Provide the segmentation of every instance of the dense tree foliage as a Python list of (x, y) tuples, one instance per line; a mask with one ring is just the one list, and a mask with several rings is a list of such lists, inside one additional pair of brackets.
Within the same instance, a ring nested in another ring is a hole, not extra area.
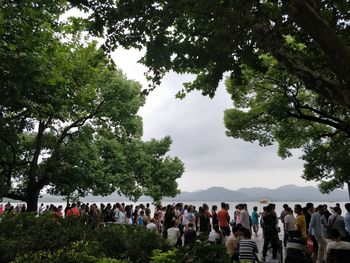
[(227, 80), (226, 85), (236, 108), (225, 110), (225, 125), (228, 130), (227, 135), (236, 138), (240, 138), (250, 142), (257, 141), (263, 146), (271, 145), (277, 143), (279, 147), (278, 153), (283, 158), (291, 156), (291, 149), (302, 149), (304, 153), (301, 159), (305, 160), (303, 177), (308, 180), (315, 180), (320, 182), (320, 189), (324, 192), (328, 192), (343, 186), (350, 181), (350, 147), (350, 132), (346, 125), (350, 115), (347, 108), (330, 103), (320, 96), (306, 89), (302, 82), (284, 71), (274, 58), (267, 55), (260, 57), (266, 63), (267, 71), (263, 74), (246, 65), (242, 65), (242, 82), (236, 83), (231, 79)]
[(59, 22), (59, 17), (67, 8), (66, 1), (7, 1), (0, 6), (0, 160), (1, 196), (27, 201), (29, 210), (36, 210), (38, 195), (45, 186), (53, 193), (67, 195), (73, 192), (84, 195), (90, 192), (105, 195), (117, 190), (132, 198), (138, 198), (141, 194), (146, 194), (158, 200), (163, 196), (173, 196), (178, 193), (176, 180), (183, 172), (183, 165), (179, 159), (166, 157), (172, 140), (168, 137), (163, 139), (146, 142), (141, 141), (142, 129), (142, 119), (136, 114), (145, 101), (139, 84), (126, 78), (103, 53), (94, 42), (82, 37), (83, 24), (77, 19), (72, 19), (67, 22)]
[[(327, 1), (313, 0), (264, 0), (216, 0), (212, 1), (200, 0), (181, 0), (177, 1), (125, 0), (116, 1), (106, 0), (97, 1), (91, 0), (70, 0), (73, 4), (95, 10), (90, 18), (92, 31), (107, 36), (106, 48), (112, 48), (119, 44), (125, 47), (146, 48), (146, 54), (141, 61), (150, 68), (150, 75), (157, 84), (165, 72), (172, 70), (181, 73), (185, 72), (197, 74), (197, 79), (192, 83), (185, 86), (186, 90), (198, 89), (207, 95), (213, 96), (218, 83), (222, 78), (224, 72), (231, 72), (233, 78), (239, 79), (241, 74), (240, 66), (243, 62), (261, 71), (265, 70), (259, 57), (262, 53), (270, 53), (293, 75), (303, 82), (306, 88), (314, 91), (330, 101), (350, 107), (350, 50), (348, 46), (349, 40), (349, 2), (344, 0)], [(303, 52), (288, 45), (288, 36), (293, 37), (297, 42), (305, 46)]]

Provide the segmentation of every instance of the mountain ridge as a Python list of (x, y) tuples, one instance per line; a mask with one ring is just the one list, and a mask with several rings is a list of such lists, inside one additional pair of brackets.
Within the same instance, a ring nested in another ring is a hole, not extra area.
[[(196, 190), (192, 192), (184, 191), (172, 198), (168, 197), (161, 200), (164, 202), (203, 202), (257, 202), (262, 199), (267, 199), (271, 202), (316, 201), (332, 202), (339, 201), (349, 201), (349, 196), (347, 191), (343, 190), (336, 190), (329, 194), (321, 194), (318, 188), (311, 186), (297, 186), (288, 184), (273, 189), (261, 187), (243, 188), (235, 190), (231, 190), (224, 187), (214, 186), (204, 190)], [(106, 197), (90, 195), (79, 199), (83, 202), (131, 202), (126, 196), (120, 196), (116, 191), (110, 195)], [(62, 202), (64, 201), (62, 196), (52, 196), (45, 193), (39, 200), (39, 202)], [(137, 202), (152, 202), (151, 198), (143, 195)], [(7, 202), (8, 199), (4, 199), (3, 202)]]
[[(163, 202), (179, 202), (188, 201), (219, 202), (223, 201), (240, 202), (258, 201), (262, 199), (267, 199), (272, 202), (291, 201), (326, 201), (330, 202), (339, 201), (348, 201), (349, 199), (347, 191), (341, 190), (336, 190), (329, 194), (322, 194), (317, 187), (309, 186), (283, 185), (274, 189), (266, 188), (262, 187), (242, 188), (235, 190), (231, 190), (224, 187), (214, 186), (204, 190), (198, 190), (191, 192), (185, 191), (173, 198), (163, 198)], [(82, 198), (82, 201), (97, 202), (97, 199), (103, 200), (99, 202), (109, 201), (113, 202), (120, 201), (129, 201), (129, 199), (114, 193), (112, 195), (105, 197), (87, 196), (89, 197)], [(143, 195), (138, 201), (152, 201), (152, 199)]]

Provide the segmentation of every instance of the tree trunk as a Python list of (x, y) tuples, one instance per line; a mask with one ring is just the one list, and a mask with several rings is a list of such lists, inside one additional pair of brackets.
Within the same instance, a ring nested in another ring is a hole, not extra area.
[(349, 198), (349, 202), (350, 200), (350, 182), (347, 182), (348, 192)]
[(70, 194), (67, 194), (66, 201), (66, 207), (69, 207), (70, 203)]
[(39, 193), (38, 191), (30, 191), (32, 192), (28, 192), (26, 200), (27, 204), (27, 212), (37, 212), (38, 207), (38, 203)]

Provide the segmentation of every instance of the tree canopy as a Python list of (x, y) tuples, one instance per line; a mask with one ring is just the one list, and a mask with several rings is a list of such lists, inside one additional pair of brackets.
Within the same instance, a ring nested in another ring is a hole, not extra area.
[(350, 133), (346, 124), (349, 120), (349, 111), (345, 107), (333, 104), (329, 102), (319, 95), (306, 89), (302, 82), (286, 72), (274, 58), (269, 55), (260, 56), (268, 70), (263, 74), (246, 65), (242, 65), (242, 81), (236, 84), (233, 79), (227, 79), (226, 84), (228, 91), (231, 95), (235, 108), (226, 110), (224, 119), (228, 137), (240, 138), (249, 142), (258, 141), (260, 145), (265, 146), (277, 143), (279, 147), (278, 152), (281, 157), (285, 158), (292, 155), (291, 149), (301, 149), (303, 153), (302, 158), (305, 162), (303, 177), (308, 180), (315, 180), (319, 182), (321, 191), (328, 192), (338, 188), (343, 188), (344, 184), (350, 181), (349, 167), (350, 163), (349, 138)]
[(81, 195), (89, 193), (106, 195), (116, 190), (135, 200), (144, 193), (159, 201), (164, 196), (174, 196), (178, 193), (176, 179), (183, 174), (183, 163), (177, 158), (172, 158), (166, 155), (170, 148), (171, 140), (168, 136), (160, 140), (142, 141), (142, 119), (136, 114), (146, 98), (141, 95), (141, 86), (136, 82), (126, 79), (122, 72), (116, 69), (114, 64), (94, 42), (82, 37), (84, 26), (79, 19), (70, 19), (65, 23), (58, 19), (67, 8), (66, 1), (8, 1), (0, 6), (0, 91), (2, 95), (0, 99), (0, 162), (1, 196), (27, 201), (29, 211), (36, 210), (39, 192), (46, 186), (54, 194), (68, 195), (76, 191)]
[[(271, 53), (284, 68), (303, 83), (307, 89), (314, 91), (333, 103), (344, 105), (349, 108), (350, 104), (350, 73), (349, 24), (349, 2), (344, 0), (331, 0), (327, 1), (313, 0), (268, 0), (264, 1), (258, 0), (217, 0), (211, 1), (197, 0), (160, 1), (121, 0), (117, 1), (105, 0), (98, 1), (90, 0), (69, 0), (73, 5), (94, 10), (90, 18), (91, 30), (107, 38), (106, 48), (110, 49), (120, 45), (129, 48), (146, 48), (146, 53), (141, 61), (150, 68), (149, 76), (157, 84), (167, 71), (194, 73), (198, 76), (194, 82), (185, 84), (185, 90), (199, 89), (206, 95), (213, 96), (218, 83), (222, 78), (224, 72), (230, 72), (233, 78), (239, 79), (241, 75), (240, 64), (245, 63), (263, 72), (262, 62), (258, 57), (263, 53)], [(288, 45), (288, 35), (306, 47), (303, 52)]]

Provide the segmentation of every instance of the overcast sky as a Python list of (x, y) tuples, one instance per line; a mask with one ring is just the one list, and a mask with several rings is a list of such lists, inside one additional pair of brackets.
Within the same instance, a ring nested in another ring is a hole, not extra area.
[[(146, 105), (140, 110), (140, 114), (143, 118), (144, 128), (144, 140), (154, 138), (159, 139), (170, 134), (173, 141), (169, 155), (178, 157), (185, 163), (185, 172), (178, 182), (180, 191), (193, 191), (208, 188), (214, 186), (220, 186), (233, 190), (245, 187), (262, 187), (275, 188), (284, 184), (307, 185), (316, 185), (316, 182), (306, 182), (301, 178), (303, 163), (297, 156), (283, 160), (277, 156), (276, 147), (264, 147), (232, 138), (226, 136), (223, 121), (224, 110), (233, 106), (222, 82), (213, 100), (203, 96), (198, 92), (189, 93), (184, 100), (175, 99), (175, 95), (182, 87), (182, 83), (190, 80), (194, 77), (169, 73), (163, 80), (161, 85), (147, 97)], [(141, 58), (141, 53), (135, 50), (127, 51), (119, 48), (113, 55), (115, 62), (128, 78), (140, 82), (145, 88), (148, 84), (144, 76), (146, 68), (136, 62)]]

